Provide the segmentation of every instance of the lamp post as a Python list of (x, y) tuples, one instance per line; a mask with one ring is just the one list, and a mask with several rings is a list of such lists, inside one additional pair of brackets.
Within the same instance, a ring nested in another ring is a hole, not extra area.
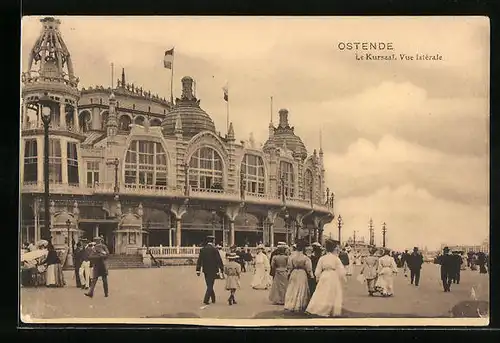
[(51, 119), (52, 105), (54, 101), (48, 96), (48, 93), (44, 93), (43, 97), (40, 97), (39, 102), (42, 106), (42, 119), (44, 127), (44, 210), (45, 222), (44, 229), (41, 234), (42, 239), (49, 240), (51, 236), (50, 231), (50, 226), (49, 195), (49, 130), (49, 126)]
[(73, 267), (73, 257), (72, 246), (71, 242), (72, 240), (70, 236), (70, 228), (72, 223), (70, 219), (69, 218), (66, 222), (67, 230), (68, 250), (67, 256), (66, 259), (66, 266), (69, 267)]
[(288, 212), (286, 212), (285, 215), (285, 225), (286, 237), (286, 241), (287, 245), (291, 245), (289, 243), (290, 240), (289, 235), (289, 217), (290, 217)]
[(385, 221), (382, 225), (383, 245), (384, 249), (386, 246), (386, 234), (387, 230)]
[(217, 214), (215, 210), (214, 210), (210, 213), (212, 213), (212, 236), (214, 236), (214, 241), (215, 239), (215, 232), (216, 218), (216, 214)]
[(369, 225), (370, 241), (370, 245), (373, 246), (375, 245), (374, 240), (374, 233), (373, 222), (372, 218), (370, 218)]
[(339, 215), (338, 218), (338, 238), (340, 246), (342, 244), (341, 239), (341, 230), (343, 225), (343, 221), (341, 215)]
[(146, 244), (147, 250), (149, 253), (149, 239), (150, 231), (151, 221), (148, 219), (146, 223)]

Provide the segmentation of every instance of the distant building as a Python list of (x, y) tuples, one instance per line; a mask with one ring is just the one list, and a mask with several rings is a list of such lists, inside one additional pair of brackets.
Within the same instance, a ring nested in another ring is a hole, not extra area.
[(451, 244), (441, 244), (441, 251), (446, 246), (450, 248), (450, 251), (457, 250), (466, 252), (482, 252), (488, 254), (489, 254), (489, 241), (490, 240), (486, 239), (479, 245), (467, 245), (461, 244), (463, 245)]

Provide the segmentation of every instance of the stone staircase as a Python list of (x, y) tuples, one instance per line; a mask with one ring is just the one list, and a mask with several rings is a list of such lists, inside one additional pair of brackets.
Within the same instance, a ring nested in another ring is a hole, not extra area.
[(110, 255), (107, 260), (108, 269), (121, 269), (140, 268), (144, 268), (143, 260), (141, 255)]

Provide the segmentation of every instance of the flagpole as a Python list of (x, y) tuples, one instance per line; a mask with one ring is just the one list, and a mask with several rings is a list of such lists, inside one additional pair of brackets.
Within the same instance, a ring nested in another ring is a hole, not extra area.
[(229, 133), (229, 89), (228, 84), (227, 82), (226, 87), (228, 98), (226, 102), (226, 132)]
[(273, 96), (271, 96), (270, 99), (270, 123), (273, 123)]
[(173, 106), (173, 84), (174, 66), (175, 50), (175, 46), (174, 49), (172, 56), (171, 74), (170, 86), (171, 94), (171, 103)]
[(113, 90), (114, 86), (114, 63), (111, 63), (111, 90)]

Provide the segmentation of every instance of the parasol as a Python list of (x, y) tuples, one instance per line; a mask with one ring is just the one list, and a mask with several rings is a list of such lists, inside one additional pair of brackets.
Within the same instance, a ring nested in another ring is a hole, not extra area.
[(38, 259), (44, 257), (48, 254), (48, 251), (44, 250), (34, 250), (36, 251), (29, 252), (22, 254), (21, 255), (21, 262), (25, 261), (28, 262), (34, 262)]

